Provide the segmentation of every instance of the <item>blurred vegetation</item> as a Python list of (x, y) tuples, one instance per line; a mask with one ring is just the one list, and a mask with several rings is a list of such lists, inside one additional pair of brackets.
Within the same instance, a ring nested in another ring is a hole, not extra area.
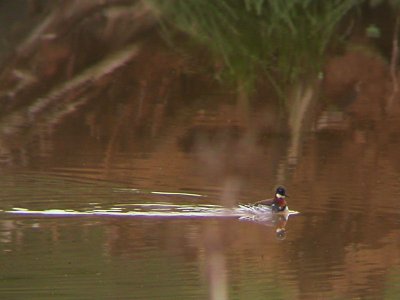
[(301, 0), (276, 1), (272, 0), (222, 0), (218, 1), (208, 0), (201, 1), (193, 0), (178, 0), (174, 1), (152, 0), (147, 0), (158, 12), (167, 33), (171, 33), (176, 28), (188, 34), (193, 40), (206, 46), (211, 52), (216, 62), (223, 65), (221, 75), (223, 79), (229, 79), (233, 82), (238, 83), (248, 91), (252, 89), (259, 76), (266, 77), (280, 96), (284, 96), (288, 86), (300, 80), (315, 78), (320, 71), (328, 46), (339, 34), (337, 26), (349, 12), (364, 1), (360, 0), (331, 0), (327, 1)]

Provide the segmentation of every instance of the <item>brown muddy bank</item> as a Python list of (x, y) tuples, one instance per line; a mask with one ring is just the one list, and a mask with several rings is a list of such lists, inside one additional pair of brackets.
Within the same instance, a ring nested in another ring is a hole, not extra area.
[[(293, 135), (292, 143), (296, 149), (303, 132), (341, 132), (350, 129), (356, 132), (360, 128), (382, 127), (381, 122), (397, 112), (398, 94), (394, 94), (388, 64), (368, 39), (354, 39), (358, 44), (347, 46), (340, 55), (331, 55), (326, 61), (322, 79), (312, 83), (300, 83), (291, 87), (285, 100), (279, 99), (266, 78), (259, 76), (247, 104), (242, 102), (234, 84), (220, 81), (219, 74), (225, 66), (215, 62), (205, 48), (191, 45), (188, 36), (181, 34), (172, 41), (164, 38), (156, 12), (144, 1), (111, 0), (107, 1), (67, 1), (57, 4), (44, 2), (38, 8), (35, 1), (27, 2), (30, 17), (23, 21), (20, 27), (24, 34), (14, 42), (14, 49), (3, 62), (0, 74), (0, 91), (2, 154), (48, 149), (48, 141), (59, 135), (72, 136), (81, 143), (98, 144), (110, 153), (121, 147), (136, 144), (141, 136), (156, 137), (177, 119), (182, 125), (175, 138), (186, 152), (201, 144), (210, 145), (219, 140), (228, 147), (234, 147), (239, 139), (249, 139), (256, 143), (263, 143), (274, 135)], [(26, 29), (28, 23), (32, 28)]]

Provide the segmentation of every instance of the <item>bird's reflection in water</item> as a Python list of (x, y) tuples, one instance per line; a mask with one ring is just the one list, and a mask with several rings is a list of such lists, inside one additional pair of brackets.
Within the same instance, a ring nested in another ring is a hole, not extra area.
[(286, 237), (286, 227), (290, 214), (283, 214), (269, 213), (271, 214), (245, 216), (239, 217), (239, 220), (243, 221), (247, 221), (254, 222), (261, 225), (270, 227), (274, 227), (275, 229), (276, 238), (280, 240), (284, 240)]

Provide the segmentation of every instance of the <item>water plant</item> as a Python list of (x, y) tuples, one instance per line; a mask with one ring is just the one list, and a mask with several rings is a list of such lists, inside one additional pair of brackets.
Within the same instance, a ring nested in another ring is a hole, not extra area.
[(332, 40), (336, 32), (336, 27), (346, 14), (363, 1), (359, 0), (328, 0), (324, 1), (308, 0), (288, 0), (284, 1), (266, 0), (201, 0), (177, 0), (173, 1), (153, 0), (146, 0), (159, 12), (164, 28), (176, 28), (186, 33), (195, 41), (207, 47), (213, 55), (215, 60), (224, 64), (223, 78), (236, 82), (239, 89), (250, 91), (254, 86), (255, 80), (261, 76), (266, 78), (282, 98), (290, 85), (297, 81), (306, 79), (317, 75), (320, 70), (327, 47)]

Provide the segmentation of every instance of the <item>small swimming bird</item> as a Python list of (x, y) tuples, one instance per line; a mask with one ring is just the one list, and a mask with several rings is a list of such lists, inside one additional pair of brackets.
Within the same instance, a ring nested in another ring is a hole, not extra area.
[(275, 197), (272, 199), (268, 199), (259, 201), (255, 203), (254, 204), (254, 205), (259, 206), (270, 206), (273, 212), (282, 212), (288, 209), (287, 204), (285, 198), (289, 196), (287, 195), (284, 187), (281, 186), (276, 189)]

